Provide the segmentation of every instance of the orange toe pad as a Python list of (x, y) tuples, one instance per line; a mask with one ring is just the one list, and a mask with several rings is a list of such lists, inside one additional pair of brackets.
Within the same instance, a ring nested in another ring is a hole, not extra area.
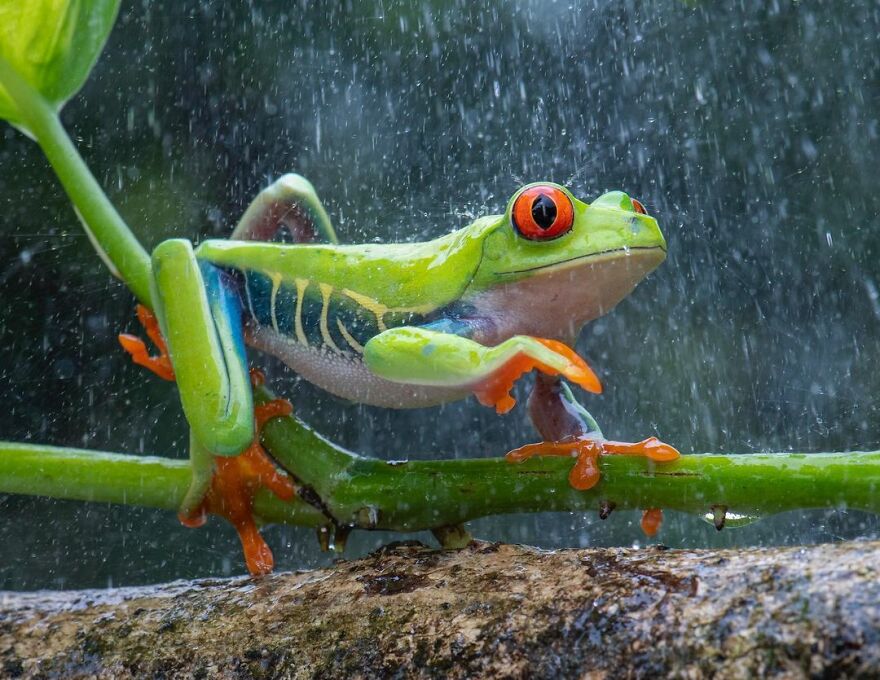
[(662, 523), (663, 516), (661, 508), (649, 508), (643, 511), (640, 524), (642, 530), (646, 536), (651, 537), (655, 536), (658, 532)]

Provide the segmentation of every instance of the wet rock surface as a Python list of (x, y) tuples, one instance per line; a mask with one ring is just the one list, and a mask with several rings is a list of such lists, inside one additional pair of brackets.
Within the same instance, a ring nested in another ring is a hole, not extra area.
[(880, 668), (880, 542), (859, 542), (805, 547), (715, 551), (592, 549), (545, 552), (521, 546), (474, 543), (462, 551), (447, 552), (411, 545), (391, 546), (362, 559), (311, 572), (278, 574), (258, 579), (212, 579), (147, 587), (71, 592), (0, 593), (0, 677), (475, 677), (628, 677), (879, 676)]

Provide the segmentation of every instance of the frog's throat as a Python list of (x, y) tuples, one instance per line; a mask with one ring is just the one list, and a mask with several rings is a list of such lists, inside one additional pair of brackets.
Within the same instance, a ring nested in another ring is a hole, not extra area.
[(489, 289), (473, 293), (467, 301), (474, 307), (477, 314), (492, 320), (499, 331), (499, 341), (512, 334), (524, 334), (557, 339), (572, 343), (584, 324), (607, 313), (623, 299), (652, 271), (665, 260), (665, 249), (657, 247), (634, 247), (574, 258), (521, 272), (513, 279), (497, 283)]

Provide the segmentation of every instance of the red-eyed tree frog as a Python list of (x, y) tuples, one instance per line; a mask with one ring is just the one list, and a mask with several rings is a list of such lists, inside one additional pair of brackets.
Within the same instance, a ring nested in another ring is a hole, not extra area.
[[(294, 482), (276, 468), (260, 449), (255, 425), (289, 409), (282, 401), (254, 409), (245, 345), (273, 354), (311, 383), (345, 399), (392, 408), (427, 407), (475, 395), (480, 402), (504, 414), (515, 405), (509, 390), (522, 374), (535, 368), (539, 373), (529, 401), (529, 413), (544, 442), (523, 447), (507, 454), (512, 463), (534, 455), (567, 455), (576, 459), (569, 480), (578, 489), (588, 489), (600, 480), (596, 459), (602, 453), (642, 455), (657, 461), (673, 460), (679, 452), (654, 438), (633, 444), (605, 440), (592, 417), (575, 399), (563, 378), (598, 394), (601, 382), (571, 347), (583, 325), (609, 311), (666, 258), (666, 244), (656, 222), (638, 201), (619, 191), (604, 194), (588, 205), (551, 181), (531, 184), (515, 192), (503, 214), (479, 218), (470, 225), (431, 241), (418, 243), (341, 245), (312, 185), (300, 175), (286, 175), (256, 197), (228, 240), (208, 240), (194, 249), (189, 240), (165, 240), (151, 254), (154, 315), (142, 307), (138, 314), (161, 354), (150, 357), (143, 342), (132, 335), (119, 336), (135, 361), (178, 383), (183, 409), (191, 429), (192, 484), (180, 512), (185, 524), (200, 525), (207, 510), (227, 516), (238, 529), (251, 573), (271, 571), (274, 561), (251, 516), (251, 494), (262, 484), (284, 499), (295, 494)], [(290, 231), (295, 244), (269, 242), (283, 226)], [(656, 531), (657, 511), (650, 511), (642, 525)], [(305, 243), (321, 233), (327, 243)]]

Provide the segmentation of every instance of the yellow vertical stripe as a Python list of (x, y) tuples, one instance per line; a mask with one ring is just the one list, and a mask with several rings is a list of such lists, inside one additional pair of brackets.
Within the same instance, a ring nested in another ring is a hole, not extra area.
[(387, 328), (384, 322), (384, 315), (389, 311), (387, 306), (369, 297), (348, 289), (342, 289), (342, 293), (352, 299), (362, 307), (373, 313), (376, 318), (377, 325), (379, 332), (384, 332)]
[(303, 300), (305, 292), (309, 284), (309, 279), (296, 278), (295, 282), (297, 293), (295, 315), (295, 331), (298, 342), (304, 346), (309, 347), (307, 338), (304, 332), (302, 321)]
[(320, 283), (319, 286), (322, 297), (322, 307), (320, 319), (320, 329), (324, 343), (336, 352), (341, 354), (341, 351), (335, 343), (330, 335), (328, 325), (328, 315), (330, 299), (333, 288), (330, 284)]
[(340, 319), (336, 317), (337, 326), (341, 334), (348, 344), (359, 354), (363, 354), (364, 348), (351, 334)]

